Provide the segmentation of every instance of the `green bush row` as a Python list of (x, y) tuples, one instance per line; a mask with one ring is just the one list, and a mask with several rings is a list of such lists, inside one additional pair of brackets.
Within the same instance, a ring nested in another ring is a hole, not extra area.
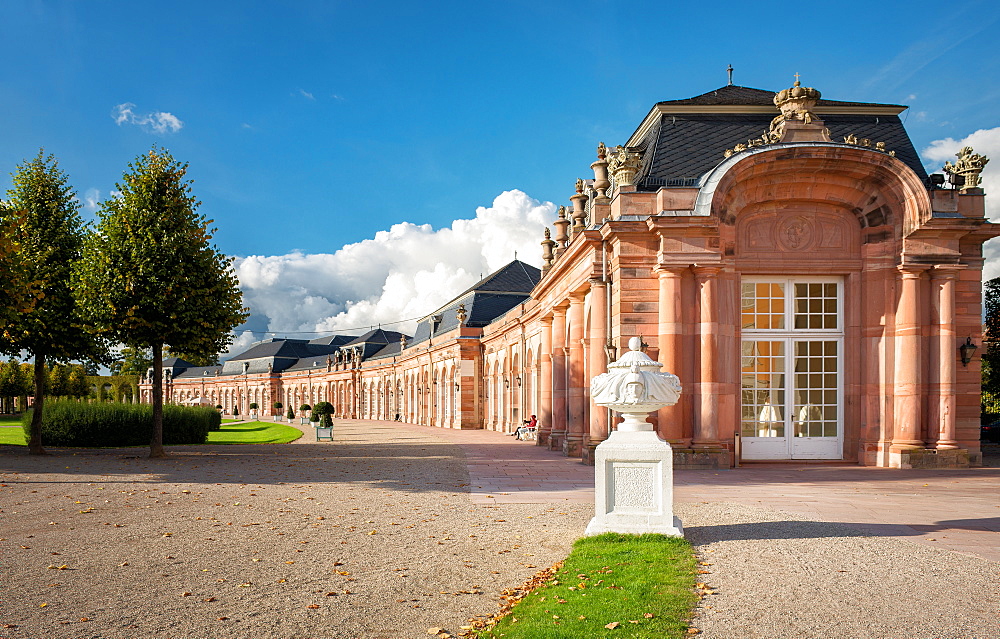
[[(135, 446), (148, 444), (152, 436), (152, 406), (143, 404), (97, 403), (91, 404), (68, 401), (50, 401), (45, 402), (42, 426), (42, 441), (47, 445), (73, 447), (102, 447)], [(168, 445), (199, 444), (205, 443), (209, 431), (221, 429), (221, 416), (218, 411), (208, 407), (163, 405), (163, 444)], [(31, 410), (21, 417), (26, 438), (30, 437)]]

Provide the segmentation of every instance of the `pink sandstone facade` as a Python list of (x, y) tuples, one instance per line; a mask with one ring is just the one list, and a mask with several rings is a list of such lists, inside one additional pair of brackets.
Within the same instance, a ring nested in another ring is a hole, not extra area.
[(538, 444), (587, 460), (618, 419), (589, 401), (589, 379), (603, 372), (632, 336), (643, 337), (649, 355), (679, 376), (685, 388), (680, 402), (650, 417), (661, 437), (673, 444), (677, 467), (725, 467), (759, 460), (842, 461), (889, 467), (959, 467), (979, 464), (979, 358), (963, 364), (959, 348), (968, 339), (981, 343), (981, 245), (1000, 233), (984, 216), (984, 196), (975, 173), (953, 189), (926, 175), (899, 120), (900, 106), (828, 101), (797, 83), (779, 94), (730, 85), (696, 98), (658, 103), (623, 147), (599, 147), (591, 179), (581, 180), (543, 243), (542, 272), (516, 261), (422, 320), (414, 337), (378, 330), (360, 338), (332, 338), (279, 360), (247, 356), (210, 369), (168, 365), (167, 401), (184, 402), (199, 397), (246, 414), (250, 401), (268, 408), (277, 398), (287, 408), (329, 400), (340, 418), (396, 419), (430, 426), (510, 432), (531, 414), (538, 415)]

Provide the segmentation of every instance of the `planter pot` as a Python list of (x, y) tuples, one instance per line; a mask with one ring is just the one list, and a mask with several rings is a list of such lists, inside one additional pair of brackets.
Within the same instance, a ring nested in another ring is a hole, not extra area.
[(320, 441), (324, 439), (332, 441), (333, 439), (333, 427), (315, 427), (316, 441)]

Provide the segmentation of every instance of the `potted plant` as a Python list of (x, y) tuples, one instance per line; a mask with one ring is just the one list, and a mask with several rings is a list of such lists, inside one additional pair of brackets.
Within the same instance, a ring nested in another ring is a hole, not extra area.
[(250, 415), (252, 419), (256, 419), (257, 417), (258, 404), (255, 402), (251, 402), (249, 405)]
[(300, 424), (304, 425), (309, 423), (309, 418), (307, 414), (311, 409), (311, 405), (303, 403), (299, 408)]
[(287, 411), (286, 416), (289, 422), (290, 423), (291, 423), (295, 416), (295, 412), (291, 406), (289, 406)]
[(274, 417), (274, 421), (278, 422), (282, 421), (282, 416), (281, 409), (283, 408), (283, 404), (279, 401), (275, 401), (272, 405), (275, 411)]
[(333, 426), (332, 419), (329, 413), (324, 412), (320, 420), (315, 427), (316, 437), (316, 441), (319, 441), (324, 438), (329, 439), (331, 442), (333, 438)]
[(239, 407), (234, 405), (232, 412), (233, 417), (238, 417), (239, 415)]

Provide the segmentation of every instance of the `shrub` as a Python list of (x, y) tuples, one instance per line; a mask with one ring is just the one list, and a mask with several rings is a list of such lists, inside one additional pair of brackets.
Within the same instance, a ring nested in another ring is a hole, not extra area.
[(321, 423), (323, 428), (332, 428), (333, 424), (332, 419), (330, 413), (324, 413), (322, 416)]
[(303, 403), (299, 408), (299, 412), (303, 412), (309, 411), (313, 408), (308, 404)]
[(291, 420), (295, 418), (295, 413), (290, 405), (289, 407), (286, 414), (287, 419)]
[(272, 406), (275, 410), (279, 410), (280, 411), (282, 409), (283, 405), (280, 401), (275, 401)]
[(252, 410), (257, 410), (259, 407), (257, 403), (255, 402), (251, 402), (249, 405), (249, 409)]
[[(42, 424), (42, 435), (44, 443), (54, 446), (79, 447), (104, 447), (139, 446), (148, 444), (152, 435), (152, 406), (143, 404), (97, 403), (89, 404), (72, 401), (46, 401)], [(164, 405), (163, 410), (164, 445), (200, 444), (205, 443), (209, 430), (220, 430), (221, 415), (211, 408)], [(31, 410), (22, 416), (22, 425), (27, 436), (30, 430)]]
[(234, 406), (232, 413), (233, 416), (238, 416), (239, 414), (239, 410), (238, 406)]
[(319, 415), (332, 414), (333, 410), (333, 406), (329, 402), (321, 401), (316, 404), (313, 408), (314, 412)]

